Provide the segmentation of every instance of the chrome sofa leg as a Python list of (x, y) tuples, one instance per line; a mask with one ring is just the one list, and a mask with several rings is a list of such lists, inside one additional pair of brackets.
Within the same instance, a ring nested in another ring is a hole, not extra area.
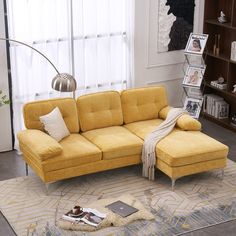
[(49, 187), (50, 183), (45, 183), (45, 185), (46, 195), (49, 196)]
[(28, 176), (28, 165), (29, 164), (25, 163), (25, 168), (26, 176)]
[(172, 183), (171, 187), (172, 189), (173, 192), (175, 188), (175, 185), (176, 179), (171, 179)]
[(45, 187), (45, 192), (47, 196), (48, 196), (59, 187), (61, 182), (59, 181), (55, 182), (52, 182), (44, 183)]

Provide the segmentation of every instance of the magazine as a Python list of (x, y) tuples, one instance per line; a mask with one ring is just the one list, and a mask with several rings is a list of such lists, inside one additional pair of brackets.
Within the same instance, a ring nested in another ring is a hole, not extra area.
[(187, 97), (185, 101), (184, 108), (184, 109), (188, 111), (189, 115), (193, 117), (194, 118), (198, 119), (199, 117), (199, 116), (201, 109), (202, 103), (202, 99), (198, 99)]
[(77, 223), (86, 224), (97, 227), (102, 221), (105, 217), (106, 219), (106, 214), (102, 213), (95, 209), (89, 208), (83, 208), (79, 206), (75, 206), (74, 208), (62, 216), (62, 219), (75, 223), (75, 222)]
[(183, 86), (189, 86), (196, 87), (200, 88), (202, 81), (205, 69), (205, 65), (204, 67), (198, 67), (190, 65), (189, 65), (186, 71), (186, 73), (183, 82)]
[(193, 54), (202, 55), (207, 42), (208, 36), (207, 34), (201, 34), (191, 33), (188, 40), (185, 50), (185, 53), (189, 53)]

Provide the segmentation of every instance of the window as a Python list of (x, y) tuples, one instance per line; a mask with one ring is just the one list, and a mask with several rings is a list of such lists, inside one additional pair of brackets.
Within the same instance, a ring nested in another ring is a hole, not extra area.
[[(100, 90), (113, 89), (123, 89), (127, 87), (131, 80), (131, 51), (132, 45), (130, 45), (132, 32), (132, 13), (133, 9), (131, 0), (49, 0), (7, 0), (8, 27), (9, 38), (22, 41), (34, 47), (47, 56), (61, 73), (66, 72), (74, 75), (77, 81), (78, 87), (76, 93), (77, 96), (83, 93)], [(13, 91), (13, 100), (14, 122), (14, 127), (15, 133), (22, 128), (23, 120), (19, 120), (22, 104), (30, 100), (41, 99), (60, 96), (61, 95), (51, 89), (51, 80), (55, 76), (56, 72), (49, 62), (37, 53), (30, 49), (24, 46), (10, 43), (10, 52), (11, 68)], [(63, 93), (62, 96), (68, 96)]]

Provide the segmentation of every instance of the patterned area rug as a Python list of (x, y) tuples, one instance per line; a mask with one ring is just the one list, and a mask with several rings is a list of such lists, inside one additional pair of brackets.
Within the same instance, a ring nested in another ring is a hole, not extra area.
[[(69, 236), (78, 235), (112, 235), (116, 236), (125, 235), (162, 235), (164, 236), (181, 234), (185, 232), (231, 220), (236, 218), (236, 163), (229, 161), (225, 173), (223, 181), (221, 178), (221, 171), (213, 171), (186, 177), (177, 180), (175, 192), (171, 191), (171, 183), (169, 178), (157, 170), (155, 181), (149, 181), (141, 177), (141, 170), (140, 166), (129, 167), (75, 178), (55, 183), (51, 186), (50, 195), (46, 196), (44, 186), (38, 177), (34, 176), (16, 178), (0, 182), (0, 207), (1, 211), (15, 231), (17, 235), (32, 235), (36, 236), (43, 235)], [(57, 221), (61, 215), (69, 210), (76, 204), (86, 207), (86, 205), (99, 199), (119, 197), (119, 196), (127, 193), (132, 195), (141, 201), (144, 206), (155, 215), (155, 220), (151, 221), (140, 220), (122, 227), (109, 227), (92, 233), (76, 231), (66, 231), (61, 229), (56, 226)]]

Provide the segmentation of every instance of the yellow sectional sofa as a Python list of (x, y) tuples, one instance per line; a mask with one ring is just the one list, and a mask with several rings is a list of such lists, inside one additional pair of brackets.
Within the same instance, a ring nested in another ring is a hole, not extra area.
[[(82, 175), (141, 163), (141, 154), (143, 142), (146, 136), (162, 122), (166, 117), (170, 108), (167, 101), (166, 91), (164, 87), (149, 87), (135, 89), (125, 90), (120, 93), (115, 91), (108, 91), (80, 96), (76, 101), (71, 98), (67, 98), (53, 99), (28, 103), (24, 107), (24, 118), (26, 129), (18, 133), (19, 144), (26, 164), (30, 166), (45, 183), (49, 183), (59, 180)], [(184, 115), (179, 118), (173, 131), (159, 142), (156, 147), (157, 160), (156, 167), (170, 177), (173, 185), (176, 179), (184, 176), (214, 169), (221, 169), (225, 168), (228, 151), (228, 147), (206, 135), (201, 132), (201, 124), (196, 120), (187, 115)], [(59, 108), (70, 134), (59, 142), (55, 140), (46, 133), (38, 117), (50, 113), (55, 107)]]

